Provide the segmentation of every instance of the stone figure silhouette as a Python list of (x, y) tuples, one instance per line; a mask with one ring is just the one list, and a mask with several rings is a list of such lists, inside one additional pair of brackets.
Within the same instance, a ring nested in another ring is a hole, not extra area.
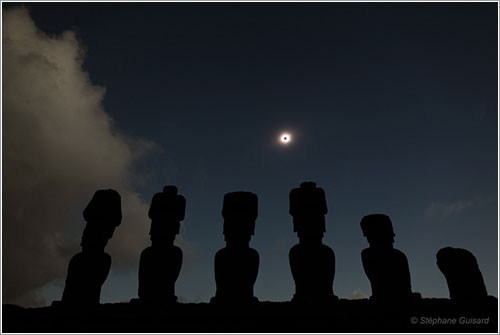
[(439, 250), (436, 255), (438, 267), (445, 277), (447, 282), (451, 299), (457, 301), (466, 301), (480, 300), (484, 299), (488, 296), (484, 281), (475, 256), (469, 250), (457, 248), (446, 247)]
[(138, 293), (140, 301), (148, 303), (161, 304), (166, 303), (177, 302), (177, 297), (175, 294), (175, 283), (179, 275), (182, 266), (183, 254), (181, 249), (173, 244), (177, 233), (179, 235), (180, 221), (184, 220), (185, 215), (186, 201), (182, 195), (177, 194), (178, 190), (176, 186), (164, 186), (163, 192), (155, 194), (152, 199), (148, 215), (151, 220), (151, 227), (150, 232), (151, 246), (144, 249), (141, 254), (139, 268), (139, 284)]
[(374, 214), (363, 217), (361, 224), (361, 229), (369, 244), (369, 248), (364, 249), (361, 254), (363, 267), (366, 274), (371, 283), (372, 293), (371, 299), (381, 301), (407, 300), (411, 298), (418, 298), (420, 294), (411, 292), (411, 278), (407, 258), (404, 253), (399, 250), (393, 248), (395, 234), (389, 216), (381, 214)]
[(121, 197), (117, 191), (110, 189), (96, 191), (91, 200), (83, 212), (84, 219), (87, 223), (84, 229), (81, 243), (82, 251), (71, 258), (69, 264), (62, 299), (63, 303), (79, 306), (98, 305), (100, 301), (100, 296), (101, 288), (108, 275), (111, 264), (111, 256), (103, 251), (108, 241), (113, 235), (115, 229), (121, 222), (122, 217), (121, 208)]
[(332, 302), (338, 300), (333, 291), (333, 284), (335, 273), (335, 255), (332, 249), (321, 242), (326, 231), (325, 216), (328, 212), (324, 190), (317, 187), (315, 182), (302, 182), (299, 188), (293, 188), (289, 195), (290, 206), (289, 211), (293, 218), (294, 231), (298, 236), (300, 242), (291, 248), (289, 254), (289, 259), (292, 275), (295, 282), (295, 293), (292, 299), (293, 302), (312, 303)]
[(218, 251), (215, 256), (214, 262), (214, 266), (216, 285), (216, 295), (211, 300), (212, 303), (222, 303), (245, 304), (259, 301), (254, 295), (253, 288), (258, 274), (259, 262), (259, 255), (257, 251), (249, 247), (249, 243), (253, 234), (254, 236), (255, 224), (258, 213), (258, 199), (256, 195), (250, 192), (233, 192), (228, 193), (224, 196), (222, 213), (224, 219), (223, 232), (225, 239), (226, 247)]

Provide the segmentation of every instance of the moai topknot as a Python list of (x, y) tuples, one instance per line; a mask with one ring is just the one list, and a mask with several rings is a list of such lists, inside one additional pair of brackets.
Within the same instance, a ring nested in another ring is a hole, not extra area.
[(411, 281), (409, 268), (407, 259), (404, 253), (399, 250), (393, 248), (394, 238), (395, 236), (390, 218), (386, 215), (380, 214), (374, 214), (363, 217), (361, 224), (361, 228), (370, 246), (361, 252), (363, 268), (366, 274), (371, 283), (372, 293), (371, 299), (382, 301), (407, 300), (413, 296), (418, 297), (418, 294), (413, 295), (411, 288)]
[(183, 254), (181, 249), (173, 244), (177, 233), (179, 235), (180, 221), (184, 220), (185, 215), (186, 199), (181, 195), (177, 194), (177, 187), (173, 186), (165, 186), (163, 192), (154, 194), (148, 214), (151, 221), (150, 237), (152, 244), (141, 253), (139, 268), (139, 285), (138, 294), (141, 301), (149, 303), (169, 303), (178, 301), (175, 295), (175, 283), (179, 275), (182, 266)]
[(121, 198), (118, 192), (112, 189), (96, 191), (90, 202), (84, 210), (83, 215), (87, 223), (84, 229), (81, 243), (82, 251), (74, 256), (70, 261), (68, 269), (62, 301), (64, 303), (80, 306), (97, 305), (100, 301), (100, 296), (101, 288), (108, 275), (111, 264), (111, 256), (103, 251), (108, 241), (113, 235), (115, 229), (121, 222), (122, 217), (121, 208)]
[(335, 273), (335, 255), (332, 249), (321, 242), (326, 231), (325, 216), (328, 212), (324, 190), (317, 187), (315, 182), (303, 182), (299, 188), (292, 189), (289, 196), (290, 202), (289, 214), (293, 216), (294, 233), (296, 231), (300, 242), (291, 248), (289, 254), (290, 265), (296, 288), (292, 302), (319, 303), (336, 301), (337, 297), (333, 294), (333, 284)]
[(451, 300), (462, 301), (481, 300), (487, 298), (487, 292), (482, 275), (475, 257), (471, 252), (465, 249), (447, 247), (439, 250), (436, 255), (438, 267), (445, 277), (448, 285)]
[(259, 301), (254, 295), (253, 288), (257, 277), (259, 264), (259, 255), (257, 251), (249, 247), (249, 243), (252, 235), (254, 235), (255, 223), (258, 212), (258, 199), (256, 195), (250, 192), (234, 192), (225, 194), (223, 204), (222, 215), (224, 219), (223, 232), (225, 237), (226, 247), (218, 251), (215, 256), (214, 265), (216, 284), (216, 295), (211, 300), (211, 302), (218, 303), (226, 303), (228, 302), (241, 304)]

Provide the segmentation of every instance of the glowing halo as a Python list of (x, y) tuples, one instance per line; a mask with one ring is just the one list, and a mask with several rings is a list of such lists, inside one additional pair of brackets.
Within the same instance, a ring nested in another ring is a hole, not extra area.
[(280, 142), (283, 144), (289, 144), (291, 142), (292, 138), (290, 134), (288, 133), (282, 133), (280, 136)]

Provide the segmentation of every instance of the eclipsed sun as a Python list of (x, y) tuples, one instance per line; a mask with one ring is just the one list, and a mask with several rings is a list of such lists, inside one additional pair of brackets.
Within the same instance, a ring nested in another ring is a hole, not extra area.
[(280, 136), (280, 142), (283, 144), (288, 144), (290, 143), (292, 138), (291, 135), (292, 134), (286, 133), (282, 133)]

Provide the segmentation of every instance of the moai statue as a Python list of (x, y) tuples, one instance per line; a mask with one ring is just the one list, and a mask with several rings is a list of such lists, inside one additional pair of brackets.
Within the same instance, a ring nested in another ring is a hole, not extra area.
[(222, 214), (224, 219), (223, 232), (225, 239), (226, 247), (218, 251), (215, 256), (214, 266), (216, 285), (216, 295), (210, 301), (214, 303), (222, 303), (245, 304), (259, 301), (254, 295), (253, 288), (258, 274), (259, 262), (259, 255), (257, 251), (249, 247), (249, 243), (253, 234), (254, 236), (255, 224), (258, 212), (258, 199), (256, 195), (250, 192), (235, 192), (224, 195)]
[(438, 267), (445, 277), (447, 282), (451, 299), (457, 301), (466, 301), (481, 300), (487, 298), (487, 292), (482, 275), (475, 257), (470, 251), (458, 248), (447, 247), (439, 250), (436, 255)]
[(163, 192), (155, 194), (152, 199), (148, 215), (151, 220), (151, 227), (150, 232), (151, 246), (144, 249), (141, 254), (139, 268), (139, 286), (138, 293), (140, 301), (148, 303), (160, 304), (176, 302), (177, 298), (175, 294), (175, 283), (179, 275), (182, 266), (183, 254), (181, 249), (173, 244), (177, 234), (179, 234), (180, 222), (184, 219), (185, 215), (186, 200), (183, 196), (178, 194), (178, 189), (174, 186), (165, 186)]
[(291, 302), (310, 303), (327, 303), (339, 300), (333, 293), (333, 284), (335, 273), (335, 254), (330, 247), (321, 242), (326, 231), (325, 216), (328, 212), (324, 190), (317, 187), (315, 182), (302, 182), (299, 188), (293, 188), (289, 195), (290, 205), (289, 213), (293, 218), (294, 231), (298, 236), (300, 242), (291, 248), (289, 254), (289, 259), (291, 270), (295, 283), (295, 293)]
[(361, 224), (361, 229), (369, 244), (369, 248), (364, 249), (361, 254), (363, 267), (366, 274), (371, 283), (372, 293), (370, 299), (389, 302), (392, 301), (404, 301), (413, 297), (418, 299), (419, 293), (413, 294), (411, 290), (411, 281), (409, 267), (407, 259), (404, 253), (399, 250), (393, 248), (394, 238), (395, 236), (390, 218), (382, 214), (374, 214), (363, 217)]
[(84, 229), (81, 243), (82, 251), (74, 256), (69, 262), (65, 286), (62, 298), (62, 303), (77, 306), (85, 306), (98, 305), (100, 301), (100, 296), (101, 288), (108, 275), (111, 264), (111, 256), (103, 251), (108, 241), (113, 235), (115, 229), (121, 222), (122, 217), (121, 208), (121, 198), (118, 192), (112, 189), (96, 191), (90, 202), (84, 210), (83, 213), (84, 218), (87, 223)]

